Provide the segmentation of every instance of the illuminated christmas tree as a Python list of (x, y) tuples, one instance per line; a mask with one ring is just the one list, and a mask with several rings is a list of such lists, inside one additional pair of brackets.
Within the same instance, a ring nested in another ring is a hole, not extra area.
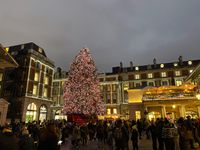
[(97, 71), (93, 60), (90, 53), (89, 54), (89, 49), (85, 48), (83, 48), (75, 58), (75, 59), (71, 65), (70, 68), (68, 79), (65, 84), (64, 91), (64, 98), (65, 104), (63, 110), (64, 113), (70, 115), (70, 114), (81, 115), (103, 115), (105, 111), (105, 106), (101, 97), (100, 92), (100, 87), (99, 82), (97, 76)]

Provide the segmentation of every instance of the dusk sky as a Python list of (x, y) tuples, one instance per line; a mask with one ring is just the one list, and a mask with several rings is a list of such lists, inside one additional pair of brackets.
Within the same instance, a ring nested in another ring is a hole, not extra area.
[(29, 42), (33, 42), (43, 48), (50, 59), (54, 60), (56, 67), (59, 66), (65, 70), (69, 69), (70, 64), (79, 51), (83, 47), (88, 47), (94, 59), (99, 72), (110, 72), (113, 66), (118, 66), (121, 60), (124, 66), (129, 66), (129, 62), (133, 61), (134, 65), (139, 65), (152, 64), (155, 57), (158, 63), (171, 62), (176, 62), (181, 54), (184, 60), (195, 59), (200, 59), (200, 0), (0, 0), (0, 43), (5, 47)]

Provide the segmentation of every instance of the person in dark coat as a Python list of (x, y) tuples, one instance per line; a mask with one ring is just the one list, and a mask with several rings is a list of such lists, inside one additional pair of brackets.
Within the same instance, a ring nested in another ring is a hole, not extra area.
[(40, 136), (38, 148), (38, 150), (58, 150), (58, 134), (56, 133), (56, 129), (54, 125), (52, 124), (48, 124), (50, 125), (47, 125), (46, 129), (43, 130)]
[(17, 137), (13, 134), (12, 129), (8, 128), (4, 128), (2, 131), (2, 133), (0, 133), (0, 150), (17, 150), (19, 149), (18, 142), (19, 141)]
[(138, 150), (138, 138), (139, 136), (138, 131), (136, 127), (136, 125), (132, 127), (132, 133), (131, 138), (133, 149), (134, 150)]
[(156, 126), (154, 120), (152, 120), (149, 128), (150, 130), (151, 135), (152, 139), (152, 144), (153, 150), (157, 150), (157, 131)]
[(34, 142), (33, 138), (29, 136), (29, 133), (27, 129), (24, 129), (22, 132), (22, 133), (19, 140), (19, 144), (20, 150), (36, 150), (34, 143)]

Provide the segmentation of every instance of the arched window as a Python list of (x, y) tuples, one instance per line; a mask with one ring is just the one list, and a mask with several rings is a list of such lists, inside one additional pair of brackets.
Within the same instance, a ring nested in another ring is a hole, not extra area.
[(28, 105), (26, 113), (26, 122), (28, 122), (31, 121), (29, 122), (36, 120), (37, 108), (35, 104), (33, 103), (32, 103)]
[(41, 105), (40, 109), (40, 113), (39, 120), (43, 121), (47, 119), (47, 107), (45, 105)]

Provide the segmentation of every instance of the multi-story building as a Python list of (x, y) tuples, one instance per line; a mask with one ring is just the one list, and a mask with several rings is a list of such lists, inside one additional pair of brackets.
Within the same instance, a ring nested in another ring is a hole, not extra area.
[[(166, 91), (171, 92), (177, 93), (179, 89), (183, 90), (184, 88), (192, 93), (188, 94), (183, 94), (184, 100), (190, 102), (195, 100), (196, 103), (196, 97), (194, 97), (194, 92), (190, 89), (195, 90), (195, 86), (190, 85), (186, 86), (182, 85), (186, 77), (191, 74), (200, 62), (200, 60), (193, 60), (183, 61), (181, 55), (177, 61), (168, 63), (157, 63), (155, 58), (153, 61), (153, 64), (138, 66), (134, 66), (131, 61), (129, 67), (123, 67), (122, 63), (119, 64), (121, 66), (113, 67), (111, 73), (103, 73), (98, 75), (99, 80), (100, 82), (102, 97), (106, 105), (106, 113), (105, 118), (109, 118), (138, 119), (144, 117), (148, 114), (152, 118), (158, 116), (163, 117), (175, 110), (178, 112), (173, 114), (174, 117), (185, 116), (187, 109), (192, 106), (177, 107), (184, 101), (178, 101), (178, 103), (174, 103), (173, 98), (167, 98), (171, 101), (163, 101), (159, 99), (159, 103), (156, 101), (148, 101), (148, 92), (149, 90), (153, 92), (164, 88), (165, 92), (162, 94), (166, 94)], [(56, 100), (54, 103), (60, 100), (62, 101), (60, 94), (62, 95), (63, 91), (61, 90), (61, 93), (55, 91), (59, 90), (57, 89), (62, 89), (63, 85), (62, 84), (67, 79), (63, 76), (64, 78), (60, 77), (55, 79), (54, 88), (55, 86), (54, 96)], [(62, 103), (57, 103), (57, 104), (62, 110)], [(174, 104), (176, 104), (176, 109), (171, 109)]]
[(51, 106), (52, 112), (52, 118), (57, 119), (61, 119), (65, 118), (65, 115), (62, 115), (62, 111), (64, 103), (63, 96), (64, 84), (67, 80), (67, 74), (68, 76), (67, 72), (60, 70), (62, 69), (58, 67), (56, 72), (54, 73), (53, 86), (53, 91), (52, 96), (53, 102)]
[(44, 50), (40, 47), (33, 43), (28, 43), (12, 46), (6, 48), (11, 56), (16, 60), (20, 67), (13, 69), (5, 69), (5, 77), (3, 81), (4, 82), (3, 91), (3, 97), (7, 99), (10, 103), (8, 113), (8, 119), (18, 119), (24, 121), (42, 120), (46, 119), (50, 119), (50, 106), (52, 102), (52, 84), (54, 69), (54, 62), (49, 59), (46, 55)]
[(9, 53), (5, 50), (1, 44), (0, 45), (0, 125), (4, 125), (6, 121), (7, 110), (8, 108), (9, 102), (8, 104), (7, 100), (3, 99), (2, 96), (3, 91), (2, 90), (3, 84), (4, 72), (5, 68), (13, 68), (18, 67), (18, 65), (15, 60), (11, 57)]

